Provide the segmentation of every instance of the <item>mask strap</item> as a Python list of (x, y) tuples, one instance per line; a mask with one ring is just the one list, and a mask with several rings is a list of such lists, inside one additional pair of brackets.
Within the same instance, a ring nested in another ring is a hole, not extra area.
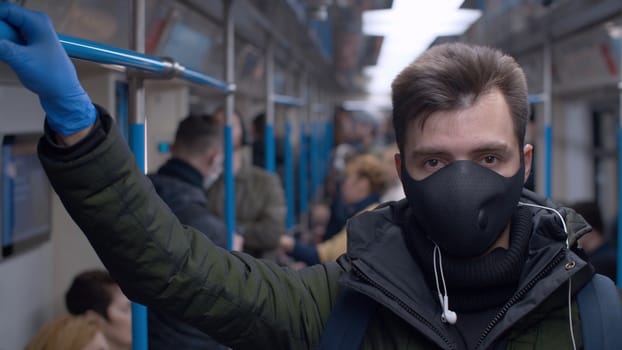
[[(441, 317), (442, 322), (454, 325), (457, 321), (457, 314), (449, 309), (448, 294), (443, 271), (442, 266), (442, 255), (439, 247), (435, 244), (433, 254), (433, 262), (435, 278), (436, 286), (440, 304), (443, 310)], [(437, 270), (441, 270), (440, 271), (441, 281), (442, 281), (444, 294), (440, 292), (440, 287)], [(437, 268), (437, 254), (438, 256), (438, 269)]]
[[(562, 223), (563, 229), (566, 235), (566, 249), (570, 250), (569, 246), (567, 226), (563, 217), (559, 211), (553, 208), (548, 207), (530, 203), (519, 202), (518, 203), (519, 206), (526, 206), (538, 208), (550, 211), (555, 213), (560, 219)], [(572, 323), (572, 310), (571, 289), (571, 284), (572, 278), (569, 278), (568, 283), (568, 296), (567, 300), (568, 306), (568, 316), (569, 326), (573, 349), (576, 350), (576, 345), (574, 333)]]

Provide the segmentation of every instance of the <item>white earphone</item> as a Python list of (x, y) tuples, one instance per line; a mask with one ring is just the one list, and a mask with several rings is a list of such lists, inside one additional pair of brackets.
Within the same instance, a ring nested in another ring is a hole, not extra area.
[[(448, 323), (454, 325), (457, 321), (457, 314), (453, 311), (449, 310), (449, 306), (448, 297), (446, 294), (442, 299), (443, 300), (442, 304), (443, 310), (443, 312), (441, 316), (441, 320)], [(439, 296), (440, 298), (440, 293)]]
[[(440, 304), (443, 310), (441, 316), (442, 322), (454, 325), (457, 321), (457, 314), (453, 311), (449, 309), (449, 304), (447, 290), (445, 282), (444, 275), (442, 268), (442, 256), (439, 247), (435, 244), (433, 255), (433, 260), (435, 277), (437, 290)], [(441, 293), (440, 288), (438, 277), (437, 266), (436, 261), (438, 256), (438, 263), (440, 271), (441, 279), (443, 286), (444, 294)]]

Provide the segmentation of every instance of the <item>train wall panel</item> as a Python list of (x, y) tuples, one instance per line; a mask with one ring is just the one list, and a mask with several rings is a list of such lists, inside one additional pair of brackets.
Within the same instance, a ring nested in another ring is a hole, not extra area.
[(171, 82), (149, 82), (146, 87), (147, 142), (146, 148), (147, 154), (147, 168), (149, 172), (155, 172), (170, 156), (170, 152), (160, 152), (159, 144), (172, 144), (176, 130), (178, 122), (189, 114), (189, 90), (188, 86)]
[(53, 294), (50, 287), (54, 284), (53, 247), (52, 242), (47, 242), (31, 250), (3, 261), (0, 265), (0, 320), (0, 350), (7, 350), (22, 349), (27, 342), (40, 327), (45, 322), (53, 316)]

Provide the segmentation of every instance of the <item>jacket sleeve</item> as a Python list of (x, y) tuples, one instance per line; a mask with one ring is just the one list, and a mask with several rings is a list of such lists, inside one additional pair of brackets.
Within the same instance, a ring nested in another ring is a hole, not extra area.
[(69, 213), (85, 234), (102, 261), (130, 299), (171, 314), (201, 329), (219, 341), (237, 349), (265, 348), (284, 349), (304, 349), (317, 347), (325, 323), (338, 291), (336, 281), (342, 270), (335, 264), (320, 265), (297, 272), (238, 253), (231, 253), (214, 245), (209, 239), (194, 229), (182, 225), (158, 196), (149, 181), (138, 168), (130, 152), (111, 119), (99, 109), (102, 139), (94, 145), (92, 136), (67, 149), (55, 145), (49, 131), (39, 144), (39, 156), (52, 185)]
[(242, 228), (244, 236), (244, 246), (246, 250), (253, 252), (264, 252), (277, 249), (281, 235), (284, 234), (285, 227), (286, 207), (283, 189), (277, 174), (261, 173), (261, 185), (256, 187), (263, 191), (263, 204), (261, 213), (257, 216), (256, 220), (240, 222), (236, 224)]

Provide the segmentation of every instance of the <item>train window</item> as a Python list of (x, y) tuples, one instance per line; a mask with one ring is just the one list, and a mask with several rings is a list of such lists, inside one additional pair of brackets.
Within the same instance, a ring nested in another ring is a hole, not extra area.
[(7, 135), (3, 136), (1, 162), (2, 162), (1, 207), (1, 230), (2, 257), (7, 257), (35, 246), (49, 239), (51, 218), (50, 202), (51, 192), (49, 183), (37, 156), (36, 148), (40, 134), (21, 134), (19, 135)]

